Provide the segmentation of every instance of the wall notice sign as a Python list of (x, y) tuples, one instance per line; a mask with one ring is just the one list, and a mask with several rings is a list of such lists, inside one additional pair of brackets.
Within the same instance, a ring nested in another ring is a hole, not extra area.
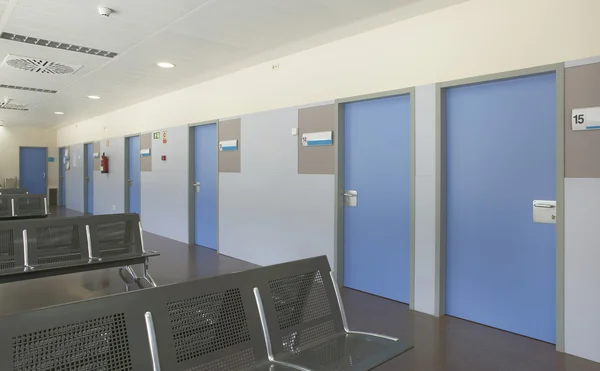
[(106, 140), (105, 146), (108, 147), (110, 146), (110, 141), (108, 140)]
[(167, 142), (167, 131), (163, 131), (162, 134), (163, 145), (164, 144), (168, 143)]
[(52, 163), (55, 162), (55, 158), (53, 157), (48, 157), (48, 162)]
[(153, 135), (153, 139), (158, 140), (160, 140), (160, 132), (154, 132)]
[(573, 109), (571, 117), (572, 123), (572, 130), (574, 131), (591, 130), (600, 129), (600, 107), (591, 107), (587, 108)]
[(329, 146), (333, 144), (333, 140), (332, 131), (325, 132), (306, 133), (302, 135), (302, 145), (306, 147), (317, 146)]

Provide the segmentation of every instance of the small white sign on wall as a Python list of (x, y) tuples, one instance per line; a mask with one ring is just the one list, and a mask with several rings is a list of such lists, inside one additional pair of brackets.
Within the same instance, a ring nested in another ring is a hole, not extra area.
[(324, 132), (304, 133), (302, 136), (302, 145), (306, 147), (317, 146), (329, 146), (333, 144), (333, 138), (332, 131), (328, 131)]
[(600, 107), (591, 107), (587, 108), (573, 109), (571, 117), (572, 123), (572, 130), (574, 131), (595, 130), (600, 129)]
[(227, 140), (225, 141), (220, 141), (219, 144), (219, 151), (236, 151), (238, 148), (237, 140)]

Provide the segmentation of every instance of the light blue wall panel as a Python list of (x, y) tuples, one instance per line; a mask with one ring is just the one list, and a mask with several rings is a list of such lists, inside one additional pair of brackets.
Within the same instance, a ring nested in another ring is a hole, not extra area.
[[(144, 230), (166, 237), (187, 243), (189, 238), (188, 199), (189, 182), (188, 178), (189, 146), (189, 127), (182, 126), (167, 129), (168, 137), (168, 142), (164, 145), (161, 140), (153, 140), (152, 149), (152, 172), (141, 172), (141, 216)], [(168, 157), (166, 161), (160, 161), (163, 155)]]
[(68, 191), (66, 195), (66, 208), (84, 213), (84, 171), (85, 167), (84, 146), (83, 144), (70, 145), (70, 170), (66, 171), (66, 175), (65, 180)]
[(122, 137), (109, 139), (109, 147), (106, 146), (106, 140), (101, 140), (100, 155), (105, 152), (109, 159), (109, 174), (101, 174), (99, 170), (94, 173), (94, 214), (98, 215), (124, 212), (125, 194), (125, 139)]
[(219, 249), (220, 253), (257, 264), (264, 265), (321, 255), (327, 255), (332, 266), (334, 250), (334, 175), (298, 175), (298, 138), (291, 135), (292, 128), (297, 127), (298, 110), (293, 108), (250, 115), (242, 118), (241, 128), (244, 148), (241, 160), (242, 173), (221, 173), (219, 180)]

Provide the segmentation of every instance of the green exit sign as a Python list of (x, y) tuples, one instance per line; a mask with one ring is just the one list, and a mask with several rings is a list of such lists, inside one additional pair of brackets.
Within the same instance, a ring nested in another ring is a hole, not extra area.
[(153, 139), (157, 139), (156, 140), (160, 139), (160, 132), (154, 132), (153, 135)]

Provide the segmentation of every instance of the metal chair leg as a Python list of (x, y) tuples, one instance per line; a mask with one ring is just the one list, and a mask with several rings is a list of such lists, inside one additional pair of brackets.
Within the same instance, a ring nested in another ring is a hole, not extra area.
[(151, 286), (156, 287), (157, 287), (157, 285), (154, 280), (149, 273), (148, 260), (147, 258), (144, 263), (144, 278)]

